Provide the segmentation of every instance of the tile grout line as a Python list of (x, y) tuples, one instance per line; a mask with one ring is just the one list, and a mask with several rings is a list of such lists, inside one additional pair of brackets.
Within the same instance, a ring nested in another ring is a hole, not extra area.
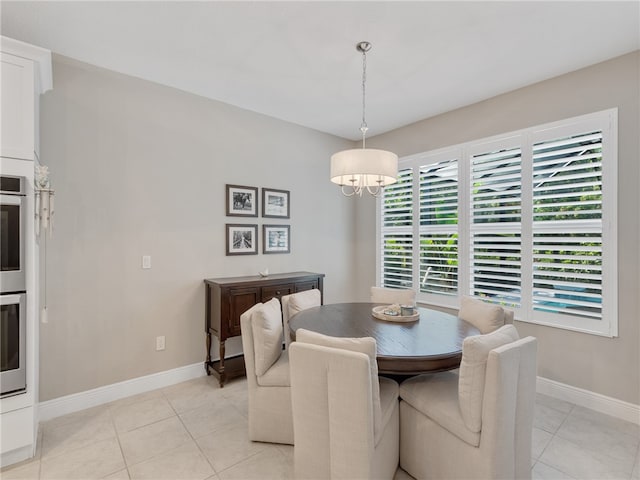
[[(220, 473), (223, 473), (240, 464), (264, 452), (265, 451), (264, 449), (256, 452), (238, 461), (232, 465), (229, 466), (223, 469)], [(282, 452), (278, 452), (283, 456)]]
[(638, 465), (638, 478), (640, 478), (640, 445), (639, 443), (638, 447), (635, 460), (632, 469), (630, 476), (630, 480), (634, 480), (634, 473), (636, 470), (636, 465)]
[[(40, 440), (40, 446), (38, 459), (37, 461), (39, 462), (38, 469), (38, 477), (37, 475), (38, 480), (42, 479), (41, 478), (42, 472), (42, 458), (44, 438), (44, 431), (43, 427), (39, 424), (38, 426), (37, 441)], [(37, 442), (36, 444), (36, 450), (38, 447)]]
[(570, 479), (577, 480), (576, 478), (569, 474), (565, 472), (559, 468), (555, 466), (550, 465), (542, 461), (538, 460), (537, 462), (536, 460), (536, 465), (539, 463), (546, 466), (546, 467), (551, 468), (560, 472), (570, 478)]
[[(182, 421), (170, 400), (166, 396), (162, 388), (157, 389), (160, 395), (167, 403), (173, 414), (173, 415), (148, 423), (122, 433), (127, 434), (167, 420), (176, 416), (178, 420), (182, 425), (190, 436), (190, 433)], [(131, 480), (131, 473), (129, 468), (147, 462), (175, 449), (187, 444), (186, 442), (170, 449), (160, 452), (146, 459), (130, 465), (126, 458), (123, 450), (123, 456), (129, 477)], [(116, 432), (119, 441), (119, 434), (116, 428)], [(130, 404), (136, 403), (134, 401)]]
[[(571, 408), (566, 414), (563, 420), (557, 428), (553, 434), (552, 437), (542, 450), (536, 460), (536, 464), (539, 462), (547, 466), (555, 469), (572, 478), (575, 478), (563, 470), (554, 466), (549, 465), (542, 461), (541, 460), (544, 453), (556, 437), (558, 432), (567, 420), (575, 408), (575, 404), (571, 404)], [(565, 413), (559, 410), (547, 405), (550, 408), (561, 413)], [(561, 436), (557, 438), (562, 438)]]
[[(40, 462), (40, 470), (39, 479), (42, 475), (42, 461), (48, 461), (67, 455), (79, 449), (102, 442), (109, 440), (112, 437), (96, 440), (92, 439), (84, 444), (71, 449), (62, 451), (54, 454), (48, 454), (47, 457), (43, 457), (45, 441), (46, 425), (39, 424), (39, 429), (42, 428), (42, 442), (38, 458)], [(75, 423), (86, 427), (86, 423), (96, 419), (100, 414), (88, 418), (83, 417), (54, 426), (53, 428), (63, 428)], [(110, 413), (108, 409), (105, 409), (109, 416), (109, 423), (111, 423), (114, 428), (115, 435), (117, 436), (117, 431), (113, 425)], [(35, 460), (35, 456), (30, 460)], [(95, 407), (91, 407), (88, 409), (97, 408)]]
[[(191, 432), (187, 427), (180, 415), (174, 407), (170, 400), (165, 396), (164, 392), (161, 392), (167, 401), (174, 412), (179, 422), (180, 422), (187, 433), (188, 434), (200, 453), (204, 458), (211, 468), (215, 475), (219, 480), (219, 476), (217, 471), (203, 451), (199, 444)], [(211, 476), (206, 477), (204, 478), (208, 478)]]
[[(128, 463), (125, 456), (120, 439), (120, 435), (116, 427), (111, 408), (107, 406), (107, 410), (109, 415), (109, 418), (113, 427), (116, 437), (125, 468), (128, 477), (131, 479), (131, 474), (128, 467)], [(116, 473), (115, 471), (111, 474)]]
[[(542, 456), (542, 455), (549, 445), (556, 437), (575, 446), (580, 449), (581, 445), (572, 439), (568, 439), (558, 435), (558, 433), (562, 427), (566, 422), (571, 414), (574, 412), (576, 405), (572, 403), (572, 408), (558, 427), (551, 440), (545, 447), (540, 455), (539, 460)], [(571, 475), (562, 469), (558, 466), (553, 465), (549, 465), (544, 462), (540, 462), (545, 465), (555, 469), (572, 478), (576, 478)], [(631, 471), (629, 475), (629, 480), (632, 480), (633, 470), (633, 464)], [(640, 443), (638, 449), (636, 456), (640, 455)], [(601, 429), (600, 425), (596, 424), (596, 428)], [(623, 435), (627, 435), (626, 432), (622, 432)]]
[[(257, 455), (265, 451), (262, 449), (248, 456), (241, 459), (218, 472), (206, 455), (202, 450), (197, 440), (190, 431), (184, 423), (180, 416), (176, 411), (177, 416), (190, 436), (205, 459), (209, 464), (214, 472), (214, 473), (220, 480), (220, 474)], [(221, 393), (224, 400), (228, 401), (233, 408), (244, 418), (245, 418), (239, 410), (235, 406), (225, 394)], [(278, 452), (283, 456), (285, 455), (278, 449)], [(174, 408), (170, 401), (169, 402), (172, 408)], [(207, 434), (217, 433), (215, 431)], [(222, 428), (221, 431), (225, 431)]]

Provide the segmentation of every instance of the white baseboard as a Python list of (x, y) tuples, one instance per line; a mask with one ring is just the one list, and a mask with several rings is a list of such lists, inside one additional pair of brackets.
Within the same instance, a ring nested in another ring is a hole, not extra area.
[(603, 413), (640, 425), (640, 406), (590, 391), (575, 387), (542, 377), (537, 377), (536, 391), (543, 394)]
[(120, 399), (171, 385), (206, 375), (202, 362), (133, 379), (66, 396), (39, 403), (39, 421), (43, 421)]
[(35, 450), (35, 444), (23, 447), (7, 452), (5, 452), (0, 455), (0, 467), (3, 468), (7, 466), (12, 465), (17, 463), (28, 459), (34, 456)]
[[(113, 384), (39, 403), (39, 421), (43, 421), (130, 396), (161, 388), (185, 381), (200, 377), (205, 375), (203, 364), (198, 363)], [(625, 420), (640, 425), (640, 406), (542, 377), (537, 377), (536, 391), (540, 393)]]

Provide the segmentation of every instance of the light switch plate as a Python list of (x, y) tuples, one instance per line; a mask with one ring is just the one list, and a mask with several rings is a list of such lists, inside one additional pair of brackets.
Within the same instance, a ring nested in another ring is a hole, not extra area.
[(151, 256), (147, 255), (143, 256), (142, 257), (142, 268), (145, 269), (150, 269), (151, 267)]

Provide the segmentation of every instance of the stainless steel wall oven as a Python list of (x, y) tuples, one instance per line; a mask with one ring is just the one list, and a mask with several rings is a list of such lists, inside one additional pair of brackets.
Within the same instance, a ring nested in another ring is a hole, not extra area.
[(1, 175), (0, 180), (0, 345), (0, 395), (5, 396), (26, 390), (26, 316), (25, 237), (26, 205), (25, 177)]
[(0, 295), (0, 393), (2, 396), (23, 392), (26, 388), (26, 293)]

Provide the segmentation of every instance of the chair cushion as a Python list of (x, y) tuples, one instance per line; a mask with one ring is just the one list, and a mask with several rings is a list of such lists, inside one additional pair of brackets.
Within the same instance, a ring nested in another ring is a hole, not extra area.
[(372, 390), (374, 431), (374, 435), (376, 439), (380, 436), (383, 430), (380, 395), (380, 387), (376, 357), (377, 352), (375, 339), (370, 337), (356, 338), (341, 338), (328, 336), (307, 330), (299, 328), (296, 332), (296, 341), (306, 343), (363, 353), (369, 355), (369, 360)]
[(478, 328), (483, 335), (494, 331), (505, 324), (505, 313), (502, 307), (498, 305), (490, 304), (472, 297), (464, 296), (463, 295), (458, 317), (472, 324)]
[[(389, 378), (381, 376), (377, 378), (379, 379), (381, 414), (381, 422), (380, 437), (390, 419), (393, 414), (394, 408), (398, 405), (399, 390), (399, 386), (397, 382)], [(376, 446), (381, 438), (375, 437)]]
[(518, 333), (514, 325), (505, 325), (490, 334), (467, 337), (463, 342), (462, 357), (459, 374), (458, 398), (460, 411), (466, 427), (473, 432), (480, 432), (482, 423), (482, 407), (484, 392), (487, 358), (491, 350), (519, 339)]
[(400, 395), (401, 399), (451, 433), (472, 446), (478, 446), (480, 441), (480, 433), (469, 430), (464, 423), (458, 401), (458, 375), (450, 371), (436, 374), (421, 375), (405, 380), (400, 387)]
[(279, 299), (273, 298), (258, 308), (252, 318), (252, 329), (254, 340), (255, 368), (257, 378), (263, 375), (278, 359), (282, 352), (282, 340), (283, 331)]
[(507, 324), (513, 324), (514, 318), (514, 313), (516, 313), (512, 310), (507, 309), (503, 309), (504, 311), (504, 323)]
[(313, 307), (321, 305), (321, 292), (317, 289), (313, 289), (294, 294), (289, 296), (288, 308), (289, 318), (301, 311)]
[(415, 304), (416, 292), (410, 289), (396, 289), (381, 287), (375, 287), (371, 287), (371, 302), (375, 303), (392, 304), (402, 304), (413, 305)]
[(264, 387), (290, 387), (290, 368), (289, 364), (288, 351), (284, 351), (275, 363), (261, 376), (257, 377), (257, 384)]

